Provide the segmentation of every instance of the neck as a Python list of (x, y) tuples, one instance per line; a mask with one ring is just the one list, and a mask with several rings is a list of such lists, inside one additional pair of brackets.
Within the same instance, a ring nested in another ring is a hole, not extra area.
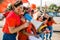
[(14, 10), (15, 14), (19, 15), (19, 13)]

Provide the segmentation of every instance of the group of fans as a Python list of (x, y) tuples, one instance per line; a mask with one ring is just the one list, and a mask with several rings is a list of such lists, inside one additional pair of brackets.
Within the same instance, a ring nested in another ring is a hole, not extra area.
[[(46, 40), (48, 40), (48, 36), (49, 36), (49, 39), (51, 40), (52, 35), (53, 31), (53, 27), (52, 26), (54, 22), (56, 24), (54, 20), (53, 21), (53, 17), (51, 17), (47, 14), (46, 13), (44, 10), (42, 14), (40, 14), (41, 12), (37, 10), (36, 12), (35, 10), (30, 8), (31, 7), (27, 7), (23, 6), (23, 5), (22, 1), (18, 1), (14, 4), (9, 4), (9, 5), (5, 11), (4, 14), (6, 20), (3, 28), (3, 34), (4, 32), (3, 39), (1, 40), (18, 40), (16, 39), (21, 40), (30, 40), (29, 37), (30, 36), (35, 36), (37, 38), (41, 37), (42, 40), (44, 40), (45, 39), (45, 35), (46, 33)], [(43, 23), (36, 31), (36, 27), (30, 22), (24, 18), (24, 16), (27, 11), (32, 17), (34, 19), (38, 21), (43, 22)], [(47, 34), (51, 34), (49, 35)]]

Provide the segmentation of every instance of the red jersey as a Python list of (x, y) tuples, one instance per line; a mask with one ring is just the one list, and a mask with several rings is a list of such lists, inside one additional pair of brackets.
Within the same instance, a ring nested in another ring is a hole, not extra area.
[(54, 20), (50, 21), (47, 21), (47, 25), (49, 26), (51, 26), (56, 22)]
[(9, 14), (9, 11), (8, 11), (3, 14), (5, 17)]
[[(19, 32), (18, 40), (29, 40), (29, 39), (28, 35), (25, 34), (21, 32)], [(32, 24), (30, 22), (30, 25), (25, 29), (24, 29), (26, 32), (31, 34), (32, 30), (31, 31), (32, 27)], [(33, 28), (33, 32), (36, 32), (35, 28)]]
[(17, 14), (16, 15), (14, 11), (10, 11), (7, 17), (6, 18), (5, 24), (3, 28), (3, 32), (6, 33), (8, 33), (9, 35), (10, 32), (8, 27), (18, 27), (19, 26), (21, 22), (20, 23), (20, 18)]

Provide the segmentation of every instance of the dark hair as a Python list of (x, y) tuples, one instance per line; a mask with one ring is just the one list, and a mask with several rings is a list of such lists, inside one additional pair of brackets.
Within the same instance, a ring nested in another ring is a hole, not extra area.
[(48, 21), (51, 21), (53, 18), (54, 17), (49, 17)]
[(21, 0), (20, 2), (18, 1), (13, 5), (16, 7), (21, 6), (19, 5), (23, 5), (23, 2)]
[(38, 20), (41, 16), (38, 16), (37, 19)]
[(30, 8), (24, 7), (23, 6), (23, 10), (28, 10)]
[(34, 10), (31, 10), (31, 12), (34, 12)]
[(23, 11), (24, 13), (29, 11), (27, 10), (30, 8), (24, 7), (23, 6)]
[(43, 16), (43, 20), (44, 22), (47, 18)]

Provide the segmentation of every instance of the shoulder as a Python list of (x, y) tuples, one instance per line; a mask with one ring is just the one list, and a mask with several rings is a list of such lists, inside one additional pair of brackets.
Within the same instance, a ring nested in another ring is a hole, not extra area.
[(15, 13), (13, 12), (15, 11), (10, 11), (7, 17), (5, 18), (13, 18)]

